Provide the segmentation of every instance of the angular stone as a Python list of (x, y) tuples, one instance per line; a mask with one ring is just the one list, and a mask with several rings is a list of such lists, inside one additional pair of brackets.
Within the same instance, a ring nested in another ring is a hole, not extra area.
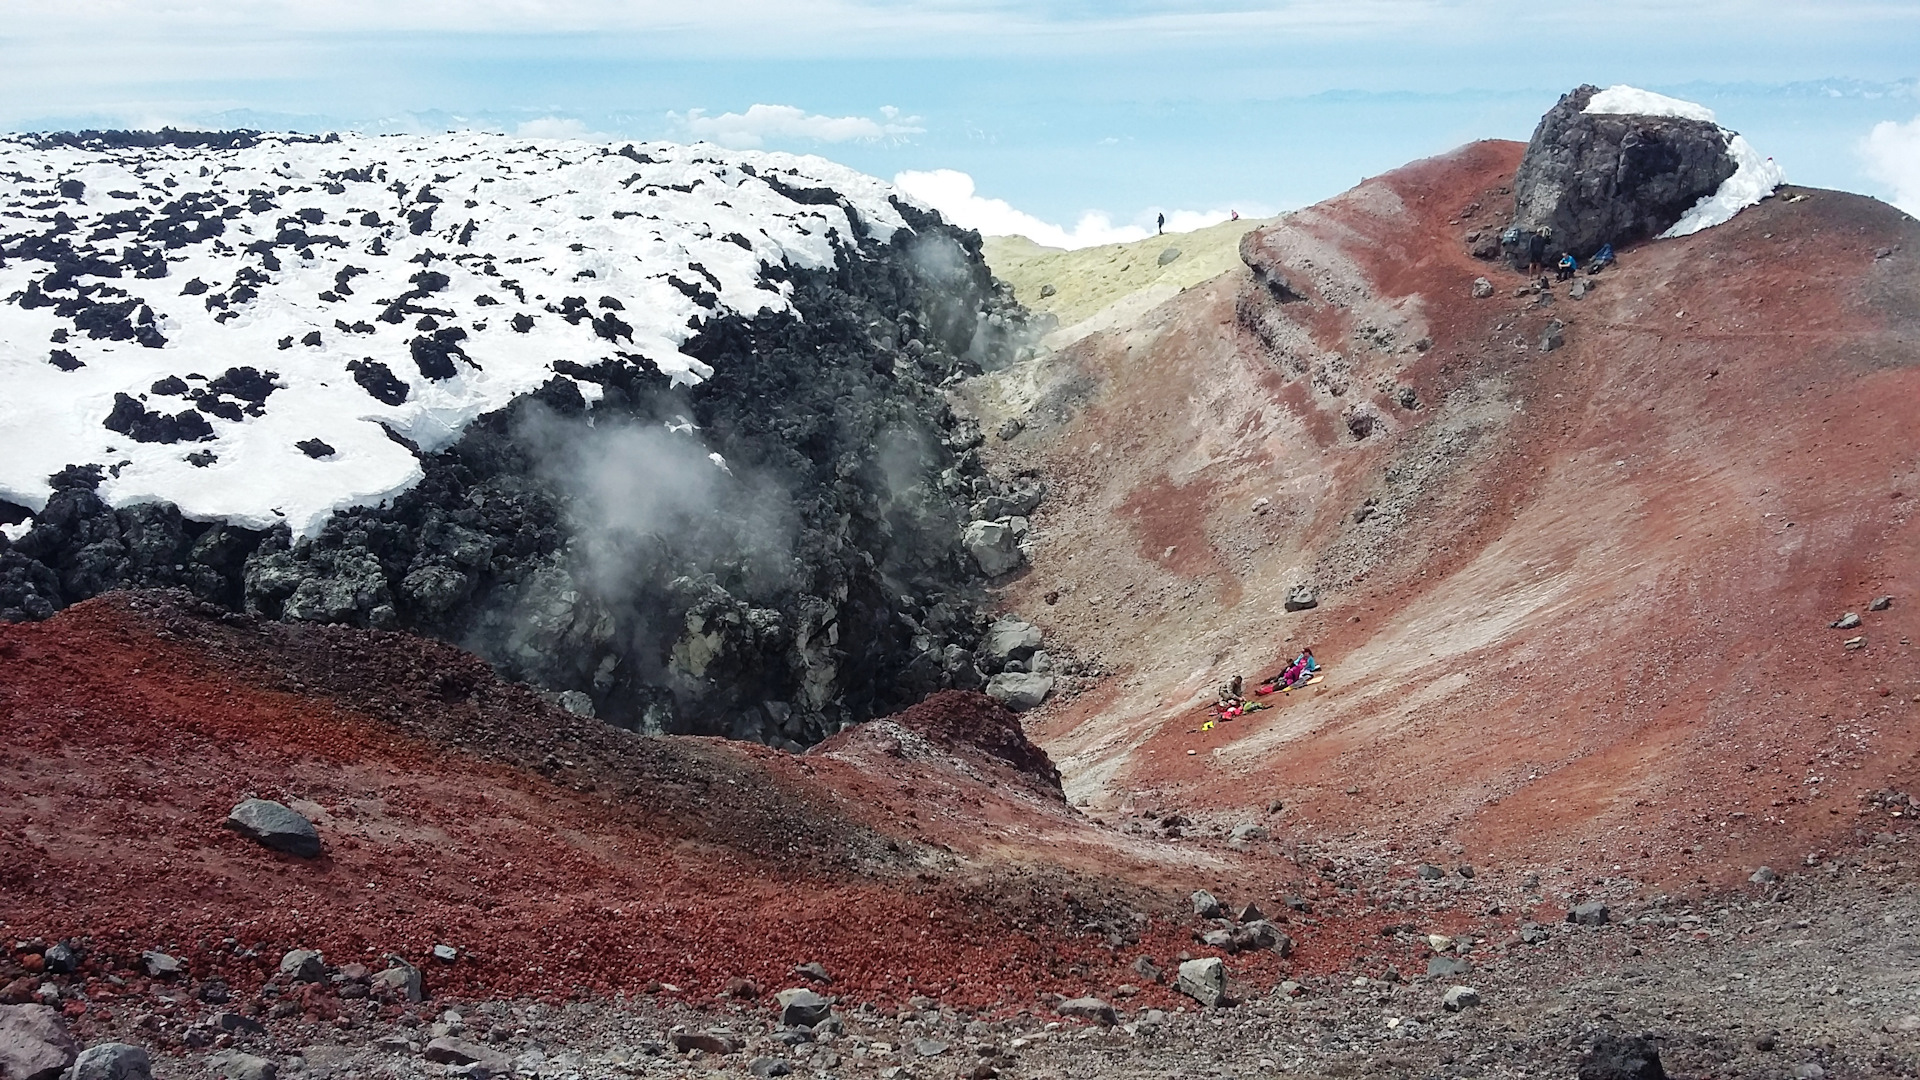
[(670, 1040), (675, 1051), (684, 1054), (697, 1050), (709, 1055), (727, 1055), (735, 1052), (738, 1048), (732, 1039), (708, 1033), (679, 1032), (672, 1035)]
[(832, 985), (834, 981), (824, 966), (817, 962), (800, 963), (794, 967), (793, 972), (816, 983), (823, 985)]
[(179, 959), (160, 951), (147, 951), (142, 953), (142, 964), (150, 978), (169, 979), (179, 976), (184, 970), (184, 966)]
[(989, 630), (984, 643), (986, 655), (996, 666), (1003, 665), (1010, 660), (1025, 661), (1040, 648), (1043, 638), (1041, 630), (1029, 622), (1008, 616), (996, 620)]
[(1750, 882), (1760, 884), (1766, 884), (1775, 882), (1779, 880), (1779, 875), (1770, 867), (1762, 866), (1750, 876)]
[(1227, 1002), (1226, 973), (1224, 962), (1218, 958), (1209, 957), (1190, 960), (1182, 963), (1178, 970), (1177, 989), (1207, 1007), (1217, 1007)]
[(269, 848), (305, 858), (317, 857), (322, 851), (321, 841), (313, 825), (304, 817), (280, 803), (260, 799), (248, 798), (235, 807), (222, 825)]
[(422, 975), (418, 968), (398, 957), (389, 956), (389, 968), (371, 975), (369, 979), (370, 988), (376, 992), (404, 998), (407, 1002), (416, 1003), (424, 1000), (424, 988)]
[(238, 1052), (228, 1052), (217, 1059), (215, 1064), (219, 1075), (227, 1080), (274, 1080), (277, 1076), (277, 1065), (269, 1059)]
[(1020, 672), (1002, 672), (989, 679), (985, 692), (990, 697), (1014, 712), (1028, 711), (1039, 706), (1051, 692), (1056, 680), (1052, 675)]
[(1026, 556), (1017, 545), (1018, 535), (1011, 518), (992, 521), (977, 520), (968, 524), (963, 531), (962, 544), (981, 570), (990, 577), (997, 577), (1011, 572), (1026, 564)]
[(148, 1052), (143, 1048), (124, 1043), (111, 1042), (90, 1047), (81, 1053), (66, 1076), (66, 1080), (151, 1080), (151, 1062)]
[(783, 1059), (769, 1056), (754, 1057), (749, 1063), (748, 1070), (752, 1076), (766, 1080), (770, 1078), (788, 1076), (793, 1072), (790, 1063)]
[(1059, 1015), (1088, 1020), (1107, 1026), (1114, 1026), (1117, 1022), (1117, 1014), (1110, 1004), (1096, 997), (1089, 996), (1062, 1001), (1055, 1009)]
[(1567, 914), (1566, 921), (1586, 926), (1598, 926), (1610, 922), (1610, 910), (1603, 902), (1593, 901), (1578, 905)]
[(1488, 279), (1481, 277), (1474, 280), (1472, 287), (1471, 294), (1474, 299), (1483, 299), (1490, 298), (1494, 292), (1494, 287)]
[(323, 954), (314, 950), (296, 949), (285, 953), (279, 967), (279, 972), (301, 982), (317, 982), (325, 976), (325, 966)]
[(1191, 894), (1190, 899), (1195, 914), (1203, 918), (1215, 918), (1224, 917), (1225, 913), (1224, 905), (1212, 894), (1208, 890), (1200, 889)]
[(42, 1004), (0, 1005), (0, 1076), (13, 1080), (55, 1080), (75, 1061), (79, 1048), (61, 1023), (56, 1009)]
[(1463, 976), (1473, 971), (1473, 964), (1468, 959), (1461, 957), (1435, 956), (1428, 959), (1426, 970), (1427, 975), (1449, 978)]
[(1242, 823), (1235, 826), (1229, 834), (1229, 840), (1233, 842), (1245, 842), (1255, 840), (1264, 840), (1270, 838), (1270, 831), (1263, 826), (1252, 823)]
[(1457, 1012), (1481, 1004), (1481, 998), (1477, 990), (1466, 986), (1455, 985), (1449, 988), (1442, 996), (1442, 1005), (1448, 1012)]
[(481, 1064), (493, 1072), (507, 1072), (511, 1067), (511, 1062), (505, 1055), (483, 1044), (448, 1034), (431, 1040), (422, 1051), (427, 1061), (451, 1065)]
[(1318, 606), (1318, 599), (1317, 592), (1310, 586), (1302, 584), (1297, 586), (1290, 590), (1283, 602), (1284, 609), (1289, 612), (1295, 612), (1311, 609)]
[(779, 992), (776, 997), (781, 1024), (791, 1027), (812, 1027), (826, 1020), (831, 1015), (832, 1001), (807, 988), (790, 988)]

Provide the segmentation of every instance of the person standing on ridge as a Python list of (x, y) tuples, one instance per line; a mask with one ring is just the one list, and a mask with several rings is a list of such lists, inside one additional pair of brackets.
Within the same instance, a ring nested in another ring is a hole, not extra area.
[(1157, 215), (1156, 234), (1163, 234), (1166, 219), (1163, 212)]
[(1528, 273), (1538, 273), (1544, 266), (1550, 231), (1547, 227), (1541, 227), (1527, 238), (1528, 263)]

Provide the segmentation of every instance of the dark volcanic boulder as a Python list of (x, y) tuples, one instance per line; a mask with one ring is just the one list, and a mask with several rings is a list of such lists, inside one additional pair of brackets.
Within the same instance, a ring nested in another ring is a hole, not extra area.
[(1548, 261), (1567, 251), (1583, 259), (1605, 244), (1622, 245), (1656, 236), (1673, 226), (1699, 200), (1714, 193), (1736, 171), (1737, 163), (1728, 151), (1729, 134), (1712, 122), (1681, 117), (1590, 113), (1584, 111), (1599, 90), (1589, 84), (1566, 95), (1540, 121), (1515, 178), (1516, 216), (1512, 224), (1522, 234), (1517, 250), (1507, 249), (1523, 266), (1526, 260), (1525, 237), (1543, 226), (1552, 229)]

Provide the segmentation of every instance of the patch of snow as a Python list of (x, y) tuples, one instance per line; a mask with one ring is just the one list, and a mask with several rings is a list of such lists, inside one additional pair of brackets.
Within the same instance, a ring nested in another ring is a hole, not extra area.
[(1729, 221), (1740, 211), (1771, 196), (1776, 189), (1787, 182), (1783, 169), (1770, 157), (1761, 156), (1741, 135), (1730, 133), (1727, 150), (1737, 163), (1737, 170), (1712, 195), (1699, 200), (1673, 227), (1661, 234), (1662, 238), (1681, 237)]
[(1617, 114), (1673, 117), (1715, 123), (1716, 119), (1714, 112), (1705, 106), (1626, 85), (1616, 85), (1596, 93), (1582, 112), (1589, 114)]
[[(1660, 235), (1662, 239), (1684, 236), (1729, 221), (1742, 209), (1759, 203), (1787, 181), (1783, 170), (1773, 159), (1759, 154), (1743, 137), (1723, 128), (1728, 150), (1738, 169), (1711, 195), (1700, 199), (1675, 225)], [(1596, 93), (1583, 112), (1589, 114), (1611, 114), (1673, 117), (1717, 124), (1715, 112), (1705, 106), (1625, 85), (1616, 85)]]
[[(50, 494), (48, 477), (70, 463), (103, 467), (102, 497), (115, 506), (166, 499), (192, 518), (315, 534), (334, 510), (393, 498), (420, 480), (421, 466), (397, 435), (430, 452), (452, 443), (472, 420), (553, 379), (555, 363), (648, 365), (679, 385), (702, 382), (713, 370), (682, 350), (701, 319), (789, 310), (790, 285), (764, 273), (765, 267), (827, 268), (859, 237), (886, 240), (905, 227), (888, 184), (817, 157), (658, 143), (613, 144), (461, 133), (426, 137), (263, 138), (256, 146), (231, 150), (41, 146), (32, 136), (0, 137), (0, 495), (39, 512)], [(139, 442), (102, 425), (123, 393), (150, 414), (203, 416), (212, 433), (201, 441)], [(271, 376), (273, 389), (258, 406), (212, 394), (208, 383), (244, 367)], [(81, 323), (105, 305), (131, 305), (121, 328), (150, 327), (166, 340), (159, 348)], [(69, 277), (44, 256), (46, 243), (67, 244), (93, 264)], [(391, 372), (384, 401), (347, 366), (366, 374), (375, 363)], [(458, 339), (453, 353), (420, 352), (437, 334)], [(315, 459), (295, 445), (316, 438), (335, 452)], [(58, 191), (70, 179), (87, 185), (79, 200)], [(579, 379), (590, 403), (601, 387)]]

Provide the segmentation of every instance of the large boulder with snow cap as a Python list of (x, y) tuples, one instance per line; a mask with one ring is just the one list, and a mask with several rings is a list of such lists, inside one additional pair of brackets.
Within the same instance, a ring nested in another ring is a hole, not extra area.
[(1568, 251), (1583, 259), (1605, 244), (1621, 245), (1665, 234), (1703, 200), (1713, 198), (1741, 167), (1730, 147), (1736, 136), (1718, 126), (1710, 110), (1623, 86), (1603, 91), (1587, 84), (1567, 94), (1540, 120), (1515, 178), (1517, 244), (1508, 242), (1507, 253), (1523, 266), (1527, 260), (1526, 237), (1542, 227), (1552, 230), (1548, 261)]

